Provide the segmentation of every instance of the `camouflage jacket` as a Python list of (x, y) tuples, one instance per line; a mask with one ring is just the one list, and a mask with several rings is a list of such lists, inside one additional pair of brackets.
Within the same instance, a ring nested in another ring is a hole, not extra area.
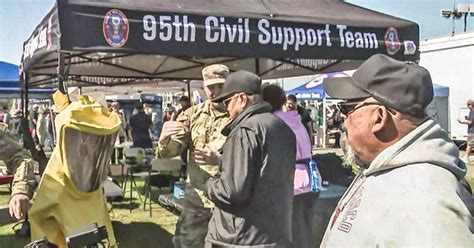
[(4, 161), (8, 169), (14, 176), (12, 191), (12, 196), (16, 194), (26, 194), (31, 200), (33, 193), (33, 191), (36, 185), (36, 182), (34, 174), (35, 167), (37, 167), (37, 163), (33, 160), (30, 155), (18, 142), (9, 132), (6, 126), (0, 124), (0, 160)]
[(184, 123), (185, 127), (178, 135), (174, 136), (165, 143), (159, 142), (158, 146), (160, 157), (168, 158), (177, 156), (185, 145), (189, 147), (190, 152), (187, 169), (188, 175), (187, 184), (192, 186), (196, 193), (200, 196), (203, 206), (208, 208), (213, 207), (213, 203), (203, 195), (203, 191), (205, 183), (209, 177), (214, 176), (218, 171), (218, 165), (199, 165), (196, 163), (192, 153), (196, 147), (201, 148), (208, 146), (212, 147), (217, 150), (221, 149), (226, 139), (221, 133), (222, 128), (228, 123), (229, 119), (227, 113), (218, 110), (212, 109), (210, 100), (205, 102), (191, 107), (177, 117), (177, 121)]

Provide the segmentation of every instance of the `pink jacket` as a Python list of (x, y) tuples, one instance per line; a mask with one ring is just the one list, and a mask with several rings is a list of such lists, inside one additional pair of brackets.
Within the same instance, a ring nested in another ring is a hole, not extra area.
[[(297, 111), (291, 111), (287, 112), (279, 111), (275, 111), (274, 114), (284, 121), (292, 130), (296, 136), (297, 146), (297, 154), (296, 156), (297, 160), (310, 159), (312, 150), (310, 138), (306, 129), (302, 123), (301, 118)], [(308, 170), (307, 165), (303, 164), (295, 164), (294, 189), (294, 195), (305, 193), (310, 191), (310, 182)]]

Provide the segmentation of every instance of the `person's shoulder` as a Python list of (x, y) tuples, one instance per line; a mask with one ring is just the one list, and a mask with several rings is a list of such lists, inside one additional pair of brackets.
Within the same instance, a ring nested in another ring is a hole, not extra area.
[(207, 100), (203, 102), (192, 106), (190, 107), (185, 111), (183, 112), (191, 119), (195, 119), (195, 118), (200, 116), (202, 113), (206, 113), (208, 114), (212, 111), (211, 106), (211, 102), (208, 100)]
[(211, 109), (211, 102), (208, 100), (207, 100), (203, 102), (195, 105), (189, 108), (188, 109), (187, 111), (191, 109), (192, 108), (194, 108), (195, 111), (210, 111)]
[(288, 125), (281, 118), (270, 112), (266, 112), (264, 113), (260, 113), (252, 116), (242, 121), (242, 127), (255, 127), (260, 126), (267, 127), (271, 126), (276, 127), (288, 127)]
[(130, 117), (129, 122), (135, 122), (138, 117), (138, 114), (134, 114)]

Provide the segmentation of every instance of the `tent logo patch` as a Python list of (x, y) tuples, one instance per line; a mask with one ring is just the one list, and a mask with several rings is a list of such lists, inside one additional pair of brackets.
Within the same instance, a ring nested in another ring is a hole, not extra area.
[(405, 46), (404, 53), (406, 55), (411, 55), (415, 54), (416, 50), (416, 46), (415, 42), (411, 41), (404, 41), (404, 48)]
[(390, 29), (389, 27), (385, 33), (384, 38), (384, 39), (387, 50), (387, 52), (389, 55), (393, 55), (397, 53), (400, 49), (401, 46), (400, 41), (398, 35), (398, 33), (396, 29), (392, 27), (390, 27)]
[(115, 47), (122, 47), (127, 41), (129, 33), (129, 21), (122, 11), (116, 9), (112, 9), (105, 15), (103, 25), (103, 34), (105, 39), (110, 46)]

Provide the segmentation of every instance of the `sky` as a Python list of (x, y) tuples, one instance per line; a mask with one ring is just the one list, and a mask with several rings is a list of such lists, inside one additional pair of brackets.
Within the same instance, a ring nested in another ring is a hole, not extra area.
[[(0, 0), (0, 61), (4, 61), (16, 64), (20, 63), (22, 51), (22, 45), (24, 41), (28, 39), (34, 29), (46, 15), (54, 4), (55, 0)], [(419, 24), (420, 28), (420, 38), (423, 39), (448, 35), (452, 32), (452, 21), (440, 17), (440, 9), (453, 9), (453, 0), (348, 0), (348, 2), (387, 14), (399, 17), (413, 21)], [(474, 17), (468, 17), (468, 31), (473, 29)], [(462, 32), (462, 21), (456, 21), (456, 33)], [(463, 3), (474, 3), (474, 0), (454, 0), (456, 4)]]

